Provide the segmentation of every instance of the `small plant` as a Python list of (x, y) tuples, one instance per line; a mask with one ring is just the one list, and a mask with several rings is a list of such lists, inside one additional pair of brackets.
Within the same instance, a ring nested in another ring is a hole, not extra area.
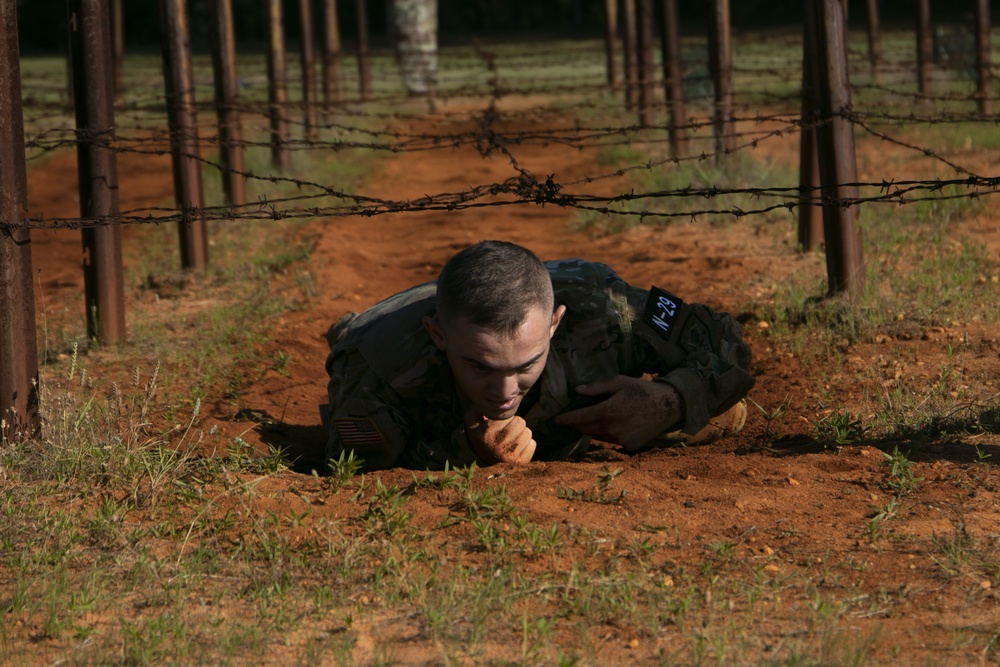
[(843, 412), (833, 412), (814, 423), (815, 438), (826, 447), (830, 444), (837, 450), (862, 438), (866, 429), (862, 425), (860, 419), (853, 419), (848, 410), (844, 408)]
[(450, 469), (449, 462), (446, 461), (444, 469), (439, 476), (430, 471), (426, 471), (423, 477), (418, 477), (415, 472), (414, 476), (413, 488), (431, 488), (437, 490), (442, 490), (452, 488), (459, 488), (463, 481), (462, 476)]
[(880, 452), (887, 463), (889, 479), (887, 483), (889, 488), (901, 496), (914, 492), (917, 488), (922, 479), (915, 476), (912, 470), (912, 464), (904, 453), (899, 451), (898, 446), (894, 446), (892, 453)]
[(330, 473), (329, 478), (334, 488), (339, 488), (352, 478), (361, 468), (363, 461), (356, 457), (354, 450), (347, 452), (342, 451), (337, 460), (332, 460), (328, 461), (328, 465)]
[(557, 497), (569, 500), (579, 500), (601, 504), (617, 504), (623, 501), (627, 494), (626, 490), (622, 490), (616, 494), (612, 493), (611, 484), (623, 471), (620, 467), (612, 470), (604, 466), (598, 473), (596, 482), (593, 491), (581, 491), (571, 488), (557, 487)]

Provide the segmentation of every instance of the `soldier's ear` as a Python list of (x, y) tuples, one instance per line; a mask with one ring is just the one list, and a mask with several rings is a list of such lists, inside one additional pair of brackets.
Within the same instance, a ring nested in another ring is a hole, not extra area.
[(436, 319), (429, 316), (424, 316), (422, 319), (422, 324), (434, 343), (440, 350), (445, 351), (446, 349), (446, 344), (444, 332), (439, 323)]
[(560, 305), (553, 312), (549, 335), (550, 339), (554, 334), (566, 311), (566, 305)]

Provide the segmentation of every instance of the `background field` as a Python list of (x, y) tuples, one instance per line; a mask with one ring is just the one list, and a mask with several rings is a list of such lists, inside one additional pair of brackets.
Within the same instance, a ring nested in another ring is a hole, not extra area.
[[(771, 664), (775, 665), (992, 664), (1000, 663), (998, 481), (1000, 415), (997, 386), (1000, 253), (995, 195), (954, 186), (897, 202), (861, 206), (867, 276), (863, 299), (826, 298), (825, 257), (796, 251), (795, 213), (784, 209), (739, 217), (728, 212), (771, 204), (744, 192), (690, 196), (684, 189), (795, 188), (798, 182), (799, 41), (794, 32), (737, 34), (735, 44), (738, 152), (716, 162), (709, 126), (691, 129), (691, 160), (671, 163), (663, 129), (640, 130), (604, 82), (602, 45), (594, 40), (450, 47), (442, 56), (441, 93), (435, 107), (401, 96), (390, 54), (375, 54), (375, 101), (344, 103), (326, 122), (318, 142), (303, 142), (288, 173), (271, 172), (263, 117), (251, 110), (266, 94), (262, 58), (241, 59), (250, 171), (290, 181), (252, 180), (250, 199), (288, 219), (213, 221), (209, 271), (181, 273), (174, 225), (133, 224), (124, 228), (129, 341), (109, 348), (85, 339), (78, 230), (40, 229), (33, 232), (44, 436), (0, 445), (0, 656), (6, 664)], [(435, 275), (453, 252), (485, 237), (529, 245), (544, 259), (577, 256), (608, 263), (632, 284), (659, 285), (737, 316), (755, 355), (749, 421), (738, 437), (703, 447), (661, 449), (630, 456), (600, 444), (580, 461), (428, 473), (397, 470), (355, 477), (347, 461), (325, 471), (318, 405), (325, 401), (325, 330), (336, 318)], [(957, 178), (953, 164), (979, 176), (997, 175), (1000, 130), (977, 119), (965, 70), (937, 66), (933, 99), (914, 98), (912, 34), (885, 34), (886, 66), (877, 85), (868, 73), (861, 34), (851, 35), (855, 109), (874, 132), (857, 129), (859, 180), (872, 184)], [(130, 55), (117, 118), (122, 210), (143, 214), (171, 213), (174, 206), (157, 58)], [(78, 216), (75, 155), (58, 59), (23, 59), (31, 216), (40, 222)], [(384, 202), (412, 202), (428, 195), (465, 192), (528, 175), (578, 196), (654, 195), (612, 203), (612, 215), (550, 204), (501, 205), (510, 195), (482, 196), (479, 207), (350, 216), (354, 201), (327, 196), (303, 180)], [(687, 38), (685, 50), (693, 115), (708, 120), (703, 39)], [(198, 100), (211, 100), (209, 63), (198, 59)], [(221, 204), (218, 172), (204, 167), (209, 205)], [(200, 115), (203, 138), (215, 135), (207, 105)], [(356, 87), (348, 59), (344, 84)]]

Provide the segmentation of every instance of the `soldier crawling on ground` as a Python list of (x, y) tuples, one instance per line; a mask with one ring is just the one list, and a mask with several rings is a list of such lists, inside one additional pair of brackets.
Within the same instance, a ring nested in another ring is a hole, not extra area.
[(750, 352), (734, 319), (698, 303), (689, 304), (660, 288), (645, 290), (628, 285), (606, 265), (574, 259), (543, 263), (528, 249), (502, 241), (483, 241), (460, 252), (447, 262), (437, 281), (417, 286), (384, 300), (361, 314), (345, 314), (328, 332), (331, 350), (326, 363), (330, 404), (321, 408), (330, 431), (326, 454), (331, 461), (352, 450), (368, 470), (399, 466), (420, 469), (539, 460), (564, 460), (581, 455), (593, 437), (635, 451), (665, 442), (703, 442), (740, 430), (746, 417), (744, 397), (755, 381), (748, 373)]

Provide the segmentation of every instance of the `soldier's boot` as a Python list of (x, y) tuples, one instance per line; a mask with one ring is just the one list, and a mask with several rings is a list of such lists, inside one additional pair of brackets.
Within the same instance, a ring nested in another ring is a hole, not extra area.
[(698, 445), (711, 443), (740, 431), (744, 426), (747, 415), (746, 400), (742, 399), (725, 412), (710, 419), (706, 426), (693, 435), (688, 435), (678, 431), (667, 433), (660, 437), (657, 444), (666, 445)]

